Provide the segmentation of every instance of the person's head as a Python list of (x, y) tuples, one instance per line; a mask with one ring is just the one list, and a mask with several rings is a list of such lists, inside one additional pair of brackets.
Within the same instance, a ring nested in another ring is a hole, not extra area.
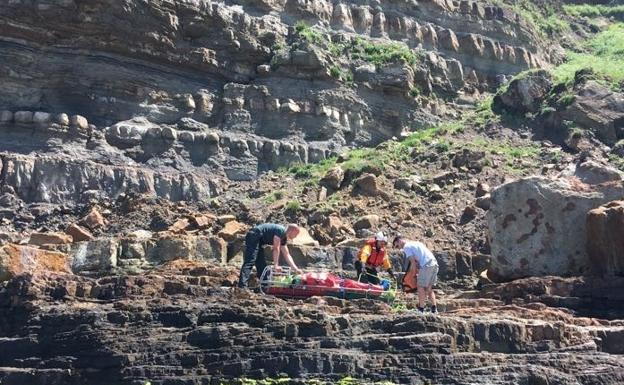
[(392, 244), (394, 248), (403, 248), (405, 245), (406, 241), (403, 237), (403, 236), (399, 234), (394, 237)]
[(296, 238), (300, 231), (300, 227), (296, 224), (288, 224), (286, 227), (286, 235), (288, 239), (292, 239)]
[(387, 238), (383, 232), (381, 231), (376, 234), (374, 240), (375, 238), (377, 248), (385, 247), (387, 243)]

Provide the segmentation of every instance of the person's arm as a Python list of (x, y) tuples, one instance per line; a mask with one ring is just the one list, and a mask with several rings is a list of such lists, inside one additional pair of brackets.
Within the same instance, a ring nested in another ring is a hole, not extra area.
[(286, 261), (291, 268), (296, 271), (297, 274), (301, 274), (303, 272), (296, 265), (293, 260), (286, 245), (280, 246), (281, 254), (283, 254)]
[(279, 261), (281, 244), (281, 240), (278, 236), (274, 236), (273, 238), (272, 251), (273, 263), (276, 271), (281, 271), (281, 267), (279, 265)]
[(411, 258), (410, 256), (410, 266), (409, 271), (414, 273), (417, 274), (418, 274), (419, 271), (418, 262), (416, 258), (417, 257), (412, 256)]

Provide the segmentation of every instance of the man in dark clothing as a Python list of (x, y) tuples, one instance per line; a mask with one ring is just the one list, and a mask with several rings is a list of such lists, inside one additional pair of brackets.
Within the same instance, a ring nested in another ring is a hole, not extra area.
[(254, 226), (247, 234), (245, 238), (245, 246), (243, 258), (243, 263), (241, 268), (238, 287), (247, 287), (253, 266), (256, 266), (258, 278), (262, 273), (267, 265), (262, 250), (264, 245), (272, 245), (272, 253), (274, 266), (276, 271), (281, 271), (279, 264), (279, 258), (282, 253), (287, 263), (298, 273), (302, 272), (294, 263), (286, 245), (287, 240), (292, 240), (298, 235), (300, 230), (298, 225), (290, 224), (285, 227), (277, 224), (269, 223)]

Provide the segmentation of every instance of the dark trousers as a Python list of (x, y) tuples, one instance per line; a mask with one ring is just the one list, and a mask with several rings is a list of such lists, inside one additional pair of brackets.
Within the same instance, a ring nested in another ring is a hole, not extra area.
[(253, 266), (256, 266), (258, 279), (264, 270), (267, 264), (263, 252), (262, 254), (261, 235), (253, 231), (248, 232), (245, 238), (245, 247), (243, 257), (243, 262), (240, 273), (238, 287), (247, 287), (249, 281)]
[(373, 284), (377, 285), (380, 281), (379, 279), (377, 270), (375, 268), (367, 267), (359, 260), (356, 260), (354, 264), (357, 273), (358, 279), (361, 282)]

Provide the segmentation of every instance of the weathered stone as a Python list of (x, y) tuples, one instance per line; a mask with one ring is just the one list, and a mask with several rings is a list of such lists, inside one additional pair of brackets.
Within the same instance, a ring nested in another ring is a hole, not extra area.
[(50, 123), (51, 119), (51, 114), (44, 112), (38, 111), (34, 113), (33, 118), (33, 122), (37, 124), (45, 124)]
[(303, 227), (300, 227), (300, 230), (297, 236), (291, 241), (288, 243), (290, 244), (302, 246), (319, 246), (319, 242), (312, 238), (307, 229)]
[(74, 242), (89, 241), (94, 239), (93, 235), (89, 231), (89, 230), (77, 224), (72, 224), (64, 231), (71, 236)]
[(228, 261), (227, 249), (228, 245), (224, 239), (217, 237), (210, 237), (209, 242), (210, 242), (210, 246), (212, 250), (212, 255), (219, 263), (226, 264)]
[(173, 128), (169, 127), (164, 127), (162, 130), (161, 134), (164, 139), (170, 141), (174, 141), (178, 139), (178, 131)]
[(1, 112), (0, 110), (0, 122), (3, 123), (12, 122), (13, 120), (13, 113), (10, 111), (6, 110), (2, 110)]
[(238, 235), (244, 234), (247, 230), (247, 226), (243, 224), (236, 221), (230, 221), (225, 224), (223, 230), (219, 231), (218, 236), (229, 242), (233, 240)]
[(25, 124), (32, 123), (33, 119), (33, 112), (31, 111), (16, 111), (13, 117), (15, 122)]
[(434, 255), (439, 266), (439, 278), (443, 280), (452, 280), (457, 277), (457, 273), (456, 258), (454, 254), (445, 250), (444, 252), (436, 252)]
[(118, 240), (110, 238), (103, 238), (90, 241), (73, 243), (70, 254), (72, 271), (77, 274), (80, 273), (90, 273), (101, 274), (106, 272), (117, 266), (118, 257), (121, 250), (120, 245)]
[(491, 205), (491, 197), (490, 193), (485, 195), (480, 197), (476, 199), (475, 204), (475, 206), (482, 209), (488, 211)]
[(93, 207), (86, 216), (81, 219), (80, 223), (87, 227), (91, 230), (95, 230), (104, 227), (106, 224), (106, 220), (103, 216), (97, 209), (98, 208)]
[(377, 177), (373, 174), (365, 174), (358, 178), (354, 182), (354, 192), (368, 196), (374, 197), (380, 195), (381, 193), (380, 189), (379, 189)]
[(366, 215), (359, 218), (356, 221), (353, 225), (354, 230), (369, 229), (376, 229), (380, 222), (380, 218), (378, 215), (374, 214), (369, 214), (371, 215)]
[(596, 274), (604, 276), (624, 275), (624, 201), (614, 201), (592, 210), (587, 213), (587, 250), (590, 260), (591, 271)]
[(195, 226), (200, 229), (204, 229), (207, 228), (217, 221), (216, 217), (212, 215), (196, 215), (192, 217), (192, 220)]
[(236, 220), (236, 216), (229, 214), (225, 215), (222, 215), (217, 217), (217, 220), (220, 224), (224, 225), (228, 223)]
[(605, 183), (620, 182), (624, 180), (624, 174), (616, 169), (614, 168), (597, 163), (591, 160), (588, 160), (578, 165), (573, 169), (573, 173), (569, 170), (564, 172), (564, 175), (573, 176), (579, 178), (584, 183), (592, 185), (596, 185)]
[(156, 238), (154, 247), (150, 248), (146, 257), (149, 261), (160, 262), (178, 260), (189, 260), (214, 259), (210, 237), (191, 235), (180, 235), (163, 233)]
[(478, 183), (476, 187), (476, 189), (475, 193), (477, 198), (482, 197), (491, 192), (491, 190), (490, 186), (486, 183)]
[(322, 178), (319, 183), (328, 189), (334, 190), (338, 190), (342, 184), (345, 176), (345, 172), (340, 166), (336, 166), (329, 170)]
[(55, 123), (56, 123), (63, 126), (69, 126), (70, 121), (69, 116), (65, 113), (60, 113), (55, 116)]
[(462, 213), (461, 217), (460, 218), (460, 224), (466, 224), (470, 222), (476, 218), (478, 214), (477, 210), (472, 206), (467, 206)]
[(614, 144), (624, 136), (624, 128), (621, 123), (624, 121), (624, 93), (615, 92), (607, 86), (592, 80), (591, 81), (583, 82), (575, 86), (573, 102), (557, 115), (560, 121), (572, 121), (577, 125), (592, 131), (602, 141), (610, 145)]
[(504, 92), (497, 94), (494, 98), (492, 106), (494, 111), (500, 113), (504, 111), (521, 114), (539, 111), (542, 102), (550, 91), (552, 87), (552, 77), (548, 71), (544, 70), (538, 70), (540, 71), (530, 72), (512, 81)]
[(189, 219), (185, 218), (181, 218), (172, 224), (167, 230), (173, 233), (180, 233), (184, 231), (190, 226), (190, 222)]
[(89, 124), (86, 118), (80, 115), (72, 115), (70, 119), (70, 125), (77, 128), (81, 130), (86, 130), (89, 128)]
[(453, 166), (457, 168), (466, 167), (471, 170), (480, 171), (483, 169), (485, 162), (485, 152), (481, 151), (475, 151), (467, 149), (463, 149), (462, 151), (455, 154), (452, 162)]
[(72, 236), (67, 234), (59, 233), (54, 233), (33, 233), (30, 235), (29, 244), (38, 246), (50, 244), (67, 244), (72, 243)]
[(576, 275), (589, 272), (590, 262), (586, 250), (586, 215), (589, 210), (602, 204), (621, 197), (624, 193), (624, 187), (621, 181), (594, 185), (573, 179), (550, 179), (534, 177), (508, 183), (493, 190), (490, 209), (487, 215), (489, 226), (492, 261), (490, 273), (498, 279), (511, 279), (529, 276), (554, 275)]
[(21, 274), (27, 273), (35, 275), (49, 273), (70, 273), (68, 261), (68, 257), (66, 254), (39, 249), (31, 247), (12, 244), (8, 244), (0, 248), (0, 282), (11, 279)]

